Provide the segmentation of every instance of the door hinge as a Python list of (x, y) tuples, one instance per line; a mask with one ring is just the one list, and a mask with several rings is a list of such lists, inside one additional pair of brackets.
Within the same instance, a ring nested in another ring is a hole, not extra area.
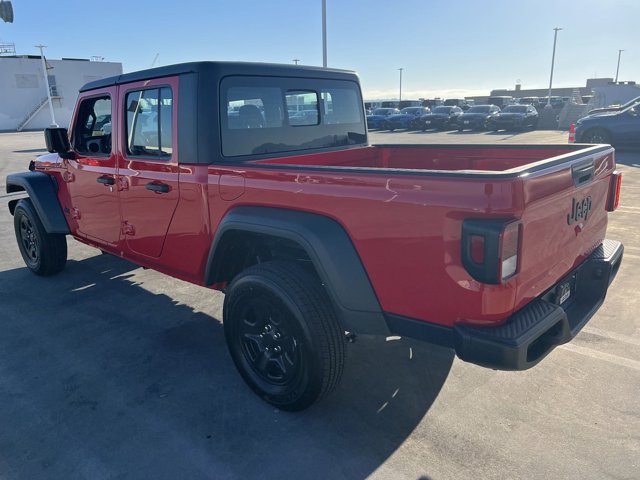
[(121, 225), (121, 232), (123, 235), (127, 235), (134, 236), (135, 234), (135, 227), (127, 222), (125, 220)]

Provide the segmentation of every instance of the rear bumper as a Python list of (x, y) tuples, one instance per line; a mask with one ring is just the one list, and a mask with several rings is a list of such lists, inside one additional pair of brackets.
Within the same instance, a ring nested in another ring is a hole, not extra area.
[[(501, 326), (484, 328), (459, 325), (451, 328), (391, 316), (387, 316), (387, 322), (391, 331), (398, 334), (413, 337), (454, 348), (458, 357), (466, 361), (490, 368), (502, 370), (525, 370), (535, 365), (556, 347), (573, 339), (603, 303), (609, 286), (617, 274), (623, 255), (623, 245), (618, 241), (606, 240), (584, 262), (542, 295), (515, 313)], [(571, 296), (560, 306), (556, 299), (558, 288), (563, 285), (571, 285)]]

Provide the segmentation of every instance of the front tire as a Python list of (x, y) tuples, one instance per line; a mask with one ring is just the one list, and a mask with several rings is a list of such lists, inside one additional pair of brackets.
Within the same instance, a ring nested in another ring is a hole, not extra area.
[(20, 252), (26, 265), (33, 273), (43, 276), (55, 275), (65, 268), (67, 257), (67, 246), (65, 234), (51, 234), (47, 233), (30, 199), (26, 198), (19, 201), (16, 206), (14, 213), (14, 229)]
[(264, 400), (282, 410), (293, 411), (303, 410), (332, 391), (339, 382), (344, 368), (345, 352), (344, 331), (336, 317), (330, 301), (319, 280), (294, 262), (272, 261), (250, 267), (236, 277), (228, 288), (224, 303), (223, 323), (227, 344), (232, 358), (243, 379), (254, 392)]
[(583, 137), (582, 141), (586, 143), (601, 144), (611, 144), (611, 135), (605, 130), (601, 128), (593, 128), (585, 133)]

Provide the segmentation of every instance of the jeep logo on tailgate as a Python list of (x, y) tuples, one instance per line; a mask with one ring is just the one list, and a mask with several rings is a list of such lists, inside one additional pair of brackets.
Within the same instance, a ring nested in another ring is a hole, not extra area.
[(572, 199), (572, 205), (571, 212), (567, 216), (567, 222), (570, 226), (573, 223), (582, 219), (586, 221), (590, 211), (592, 207), (592, 200), (590, 196), (588, 196), (581, 201), (577, 202), (575, 198)]

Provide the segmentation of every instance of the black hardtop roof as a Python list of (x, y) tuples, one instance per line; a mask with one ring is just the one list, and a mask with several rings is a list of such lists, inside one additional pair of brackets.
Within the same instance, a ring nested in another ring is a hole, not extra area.
[(311, 78), (326, 78), (346, 80), (357, 80), (357, 75), (354, 71), (316, 67), (266, 63), (201, 61), (171, 65), (128, 73), (101, 79), (85, 84), (79, 91), (83, 92), (120, 84), (191, 73), (205, 73), (220, 78), (230, 75), (281, 76)]

